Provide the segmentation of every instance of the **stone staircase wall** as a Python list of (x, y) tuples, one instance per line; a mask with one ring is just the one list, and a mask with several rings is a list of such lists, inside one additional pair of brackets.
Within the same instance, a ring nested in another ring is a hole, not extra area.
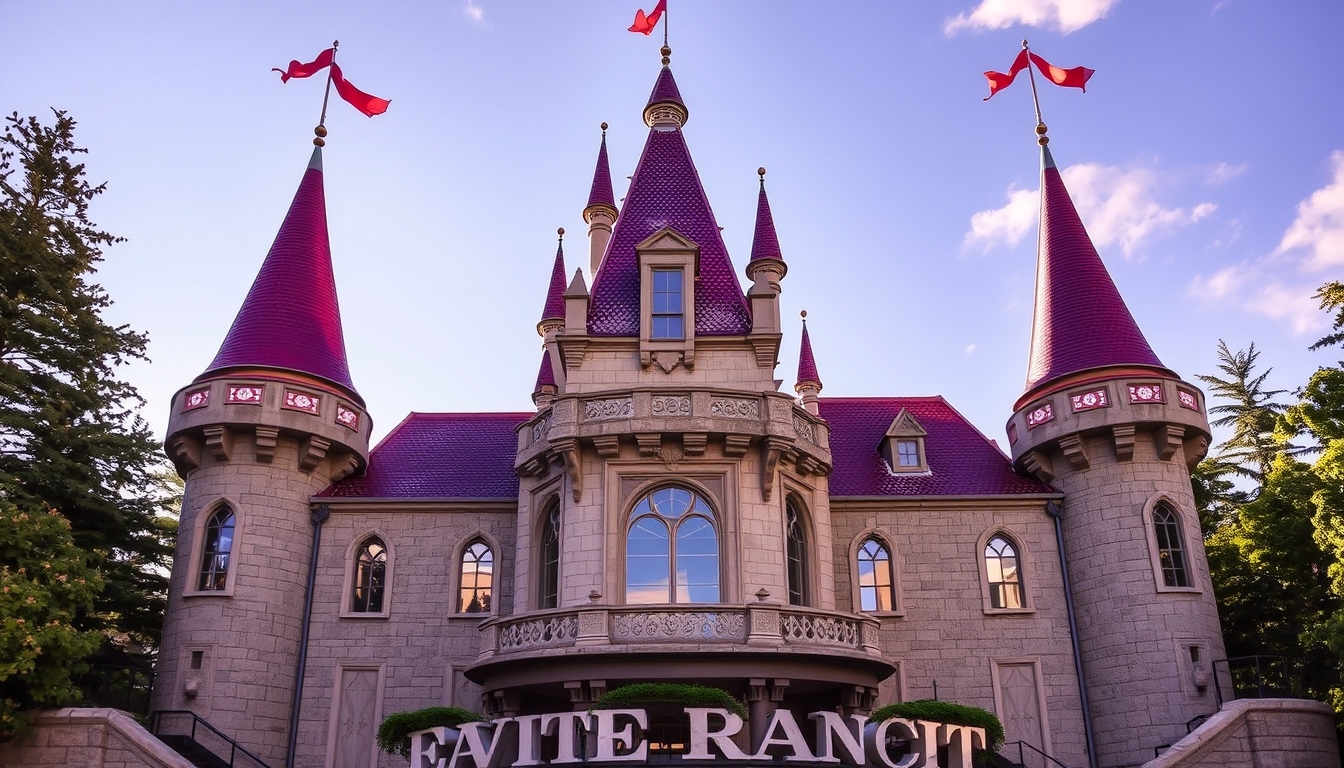
[(1314, 701), (1294, 699), (1249, 699), (1229, 702), (1206, 722), (1155, 759), (1144, 764), (1143, 768), (1340, 768), (1339, 748), (1334, 725), (1334, 713), (1328, 705)]
[(106, 708), (68, 708), (38, 713), (32, 724), (32, 731), (26, 736), (0, 744), (0, 768), (193, 768), (192, 764), (150, 733), (125, 712)]

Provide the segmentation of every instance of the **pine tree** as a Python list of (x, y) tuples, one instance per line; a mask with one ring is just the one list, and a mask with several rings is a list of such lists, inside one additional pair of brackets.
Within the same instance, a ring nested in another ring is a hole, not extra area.
[(1295, 449), (1275, 436), (1275, 426), (1287, 406), (1273, 399), (1286, 390), (1266, 390), (1263, 385), (1272, 368), (1257, 376), (1254, 372), (1259, 353), (1253, 342), (1246, 350), (1233, 353), (1221, 339), (1218, 346), (1219, 369), (1227, 378), (1207, 375), (1197, 377), (1209, 386), (1210, 395), (1230, 401), (1210, 408), (1210, 415), (1219, 416), (1211, 422), (1214, 427), (1232, 427), (1233, 435), (1220, 445), (1215, 461), (1220, 465), (1218, 474), (1230, 473), (1262, 481), (1279, 454)]
[(0, 485), (9, 501), (23, 509), (55, 509), (71, 523), (74, 544), (86, 553), (105, 586), (90, 610), (76, 619), (80, 629), (96, 629), (110, 639), (153, 645), (159, 633), (164, 605), (171, 527), (161, 519), (160, 485), (152, 474), (160, 463), (156, 444), (145, 422), (135, 413), (142, 402), (133, 386), (117, 377), (119, 365), (145, 359), (146, 337), (124, 326), (110, 326), (101, 314), (112, 302), (102, 287), (89, 281), (106, 248), (120, 241), (91, 222), (88, 206), (106, 187), (89, 185), (78, 156), (87, 151), (74, 145), (74, 119), (57, 110), (50, 125), (14, 114), (8, 117), (0, 144)]

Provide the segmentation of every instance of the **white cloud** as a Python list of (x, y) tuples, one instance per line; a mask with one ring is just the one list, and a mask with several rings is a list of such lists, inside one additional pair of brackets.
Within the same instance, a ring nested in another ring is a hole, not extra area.
[(1288, 285), (1277, 280), (1258, 285), (1245, 304), (1247, 308), (1260, 314), (1276, 320), (1286, 320), (1292, 325), (1294, 334), (1301, 335), (1324, 328), (1324, 316), (1320, 309), (1319, 301), (1313, 298), (1316, 287)]
[(976, 349), (976, 344), (972, 343), (967, 346), (964, 351), (964, 354), (969, 355), (973, 353)]
[(1333, 166), (1333, 178), (1327, 185), (1317, 190), (1299, 204), (1296, 217), (1285, 233), (1274, 254), (1279, 255), (1299, 251), (1305, 253), (1301, 268), (1312, 271), (1320, 271), (1344, 265), (1344, 151), (1334, 151), (1330, 159)]
[[(1155, 198), (1155, 192), (1162, 182), (1160, 174), (1146, 168), (1126, 169), (1089, 163), (1067, 167), (1060, 174), (1095, 246), (1119, 245), (1126, 256), (1131, 256), (1147, 238), (1171, 229), (1206, 218), (1216, 210), (1216, 205), (1208, 202), (1199, 203), (1191, 209), (1162, 207)], [(1009, 203), (1001, 208), (974, 213), (963, 247), (981, 246), (987, 251), (998, 245), (1014, 246), (1037, 224), (1039, 191), (1009, 189)]]
[(464, 0), (463, 5), (463, 13), (465, 17), (475, 22), (483, 22), (485, 15), (484, 9), (472, 0)]
[(1223, 268), (1207, 278), (1202, 275), (1196, 276), (1188, 292), (1191, 297), (1207, 304), (1221, 302), (1238, 293), (1247, 282), (1250, 270), (1244, 263)]
[(1055, 30), (1067, 35), (1105, 17), (1120, 0), (982, 0), (980, 4), (968, 13), (963, 12), (945, 22), (944, 33), (950, 36), (962, 30), (1002, 29), (1017, 24)]
[(1221, 162), (1209, 171), (1207, 177), (1208, 183), (1215, 185), (1222, 184), (1241, 175), (1246, 171), (1248, 167), (1246, 163), (1242, 163), (1235, 166), (1225, 162)]

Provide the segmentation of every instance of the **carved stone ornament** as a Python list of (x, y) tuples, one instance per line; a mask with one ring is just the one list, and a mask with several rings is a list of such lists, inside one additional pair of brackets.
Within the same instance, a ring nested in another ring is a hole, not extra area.
[(809, 442), (816, 444), (816, 440), (813, 427), (811, 423), (797, 416), (792, 419), (796, 434)]
[(319, 395), (295, 391), (286, 389), (284, 392), (283, 407), (318, 415), (321, 405), (321, 399)]
[(263, 388), (259, 386), (228, 386), (227, 392), (226, 402), (232, 404), (242, 404), (261, 405), (263, 398)]
[(584, 416), (585, 420), (598, 420), (628, 417), (633, 414), (633, 400), (629, 397), (623, 398), (585, 401), (584, 405), (585, 411)]
[(1052, 405), (1047, 402), (1039, 405), (1028, 412), (1026, 417), (1028, 428), (1032, 428), (1048, 422), (1054, 419), (1054, 415)]
[(691, 398), (686, 395), (675, 395), (667, 396), (659, 395), (653, 397), (651, 403), (653, 416), (691, 416)]
[(689, 639), (702, 641), (717, 640), (740, 640), (745, 638), (745, 616), (740, 612), (652, 612), (620, 613), (612, 616), (612, 637), (617, 640), (649, 640), (662, 641), (678, 639)]
[(1194, 392), (1178, 387), (1177, 392), (1178, 401), (1181, 406), (1194, 411), (1199, 412), (1199, 408), (1198, 397)]
[(1080, 393), (1070, 395), (1071, 408), (1075, 412), (1079, 412), (1101, 408), (1110, 407), (1107, 387), (1100, 387), (1095, 389)]
[(210, 392), (209, 386), (186, 393), (184, 397), (182, 411), (192, 410), (208, 406), (209, 402)]
[(658, 448), (656, 455), (663, 463), (666, 468), (670, 470), (676, 470), (680, 461), (683, 457), (682, 449), (672, 445), (663, 445)]
[(710, 405), (710, 412), (712, 416), (731, 418), (759, 418), (759, 402), (753, 399), (713, 398)]
[(531, 430), (532, 442), (542, 441), (549, 432), (552, 414), (548, 413), (532, 425)]
[(355, 410), (338, 403), (336, 409), (335, 422), (340, 425), (356, 432), (359, 427), (359, 413)]
[(1165, 402), (1162, 385), (1159, 383), (1128, 384), (1129, 399), (1131, 403), (1161, 403)]
[(652, 353), (652, 361), (665, 373), (671, 373), (683, 359), (683, 354), (679, 352), (660, 351)]

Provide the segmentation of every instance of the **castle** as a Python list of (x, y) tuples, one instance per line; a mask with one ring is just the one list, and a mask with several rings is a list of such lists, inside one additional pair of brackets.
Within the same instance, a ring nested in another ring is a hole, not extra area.
[(650, 132), (621, 206), (616, 205), (604, 135), (589, 195), (587, 276), (557, 250), (537, 329), (544, 347), (528, 413), (411, 413), (371, 450), (369, 413), (347, 366), (324, 212), (322, 150), (316, 148), (273, 246), (212, 364), (174, 397), (165, 448), (187, 483), (152, 708), (192, 712), (272, 766), (400, 765), (373, 746), (376, 727), (390, 713), (449, 703), (501, 718), (586, 709), (606, 691), (629, 682), (669, 680), (717, 685), (747, 705), (755, 740), (777, 709), (864, 714), (880, 704), (933, 697), (995, 711), (1028, 765), (1137, 766), (1188, 734), (1192, 721), (1217, 712), (1231, 688), (1214, 662), (1226, 656), (1188, 474), (1210, 441), (1203, 393), (1160, 362), (1115, 288), (1068, 195), (1042, 134), (1041, 228), (1028, 381), (1006, 424), (1010, 458), (940, 397), (827, 398), (805, 324), (792, 394), (775, 379), (785, 327), (778, 306), (789, 263), (774, 228), (763, 171), (744, 291), (694, 167), (684, 128), (690, 115), (665, 56), (643, 116)]

